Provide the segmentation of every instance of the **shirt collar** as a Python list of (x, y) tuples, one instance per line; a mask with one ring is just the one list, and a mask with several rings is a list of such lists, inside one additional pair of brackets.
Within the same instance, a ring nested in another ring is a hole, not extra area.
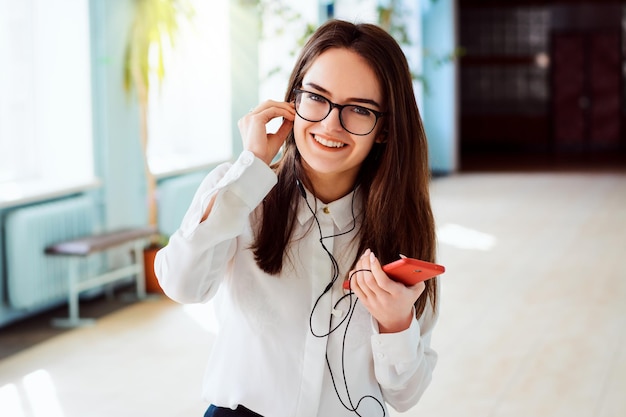
[[(362, 209), (362, 205), (360, 197), (360, 192), (359, 187), (343, 197), (330, 203), (326, 204), (314, 197), (312, 193), (307, 188), (306, 199), (310, 206), (315, 212), (316, 216), (326, 216), (330, 215), (334, 223), (339, 230), (343, 230), (347, 227), (352, 227), (354, 220), (360, 216)], [(309, 221), (313, 215), (306, 202), (301, 202), (298, 206), (297, 219), (302, 226)], [(352, 205), (354, 200), (354, 208)]]

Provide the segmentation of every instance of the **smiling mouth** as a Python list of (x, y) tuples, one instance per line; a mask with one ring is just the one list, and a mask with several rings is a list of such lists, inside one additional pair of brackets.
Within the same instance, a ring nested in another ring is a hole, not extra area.
[(316, 136), (318, 135), (313, 135), (314, 140), (320, 144), (326, 147), (333, 148), (341, 148), (347, 145), (345, 143), (329, 140)]

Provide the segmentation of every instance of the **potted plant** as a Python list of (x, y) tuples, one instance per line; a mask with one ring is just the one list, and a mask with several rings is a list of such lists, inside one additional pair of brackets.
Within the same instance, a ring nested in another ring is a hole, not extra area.
[[(156, 189), (156, 179), (149, 166), (148, 157), (149, 132), (148, 127), (149, 93), (160, 84), (166, 73), (166, 64), (164, 58), (164, 48), (173, 47), (176, 39), (181, 21), (191, 19), (193, 15), (193, 8), (188, 0), (134, 0), (135, 13), (127, 40), (124, 62), (124, 88), (128, 95), (135, 93), (138, 100), (140, 115), (140, 138), (146, 182), (146, 201), (148, 213), (148, 224), (158, 230), (158, 225)], [(165, 238), (157, 233), (150, 239), (150, 243), (144, 251), (144, 257), (146, 277), (146, 287), (149, 292), (159, 292), (160, 288), (155, 276), (153, 267), (155, 254), (164, 244)], [(156, 84), (150, 81), (156, 79)]]

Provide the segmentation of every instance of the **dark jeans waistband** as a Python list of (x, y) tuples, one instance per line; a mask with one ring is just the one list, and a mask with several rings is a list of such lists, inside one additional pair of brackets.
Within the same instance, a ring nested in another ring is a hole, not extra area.
[(240, 405), (234, 410), (227, 408), (221, 407), (217, 407), (211, 404), (205, 413), (203, 417), (264, 417)]

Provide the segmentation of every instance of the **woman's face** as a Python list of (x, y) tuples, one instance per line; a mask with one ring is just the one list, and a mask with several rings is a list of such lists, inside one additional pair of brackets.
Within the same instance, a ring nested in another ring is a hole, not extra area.
[[(376, 127), (369, 133), (362, 136), (351, 133), (343, 128), (339, 118), (339, 108), (334, 108), (326, 118), (318, 122), (310, 122), (297, 115), (294, 122), (294, 135), (296, 144), (302, 158), (304, 169), (309, 179), (315, 183), (318, 179), (324, 180), (322, 185), (328, 186), (329, 182), (344, 188), (352, 189), (360, 167), (379, 135), (380, 120), (376, 123)], [(356, 105), (379, 112), (383, 112), (381, 86), (374, 72), (363, 58), (354, 52), (346, 49), (333, 48), (326, 51), (316, 58), (304, 76), (300, 89), (314, 94), (305, 96), (314, 103), (324, 100), (319, 96), (339, 105)], [(361, 112), (357, 109), (344, 109), (344, 124), (351, 128), (346, 122), (355, 115), (348, 115), (347, 111)]]

